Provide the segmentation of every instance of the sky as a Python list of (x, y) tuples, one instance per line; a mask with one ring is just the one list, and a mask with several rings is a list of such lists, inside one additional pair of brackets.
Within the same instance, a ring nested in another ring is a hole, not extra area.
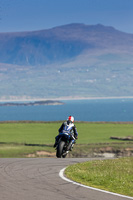
[(102, 24), (106, 26), (112, 26), (118, 30), (128, 33), (133, 33), (133, 0), (0, 0), (0, 32), (12, 32), (31, 31), (47, 29), (67, 24), (74, 23), (82, 23), (87, 25), (91, 25)]

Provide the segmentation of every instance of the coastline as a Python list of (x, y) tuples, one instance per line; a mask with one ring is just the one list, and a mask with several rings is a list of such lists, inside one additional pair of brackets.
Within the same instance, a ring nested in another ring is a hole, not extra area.
[(120, 96), (116, 97), (118, 96), (103, 97), (82, 97), (74, 96), (76, 97), (69, 96), (68, 97), (64, 97), (52, 98), (22, 98), (24, 97), (20, 98), (6, 99), (0, 99), (0, 102), (26, 102), (41, 101), (49, 101), (47, 100), (51, 101), (52, 99), (52, 101), (69, 100), (98, 100), (102, 99), (100, 100), (105, 99), (105, 100), (108, 99), (106, 100), (111, 99), (133, 99), (133, 96)]
[(51, 100), (47, 100), (43, 101), (30, 101), (26, 102), (28, 101), (23, 102), (25, 101), (21, 102), (17, 101), (19, 102), (2, 102), (1, 101), (0, 106), (31, 106), (46, 105), (63, 105), (64, 103), (60, 101), (54, 100), (55, 101)]
[(52, 100), (90, 100), (105, 99), (133, 99), (133, 96), (123, 96), (115, 97), (117, 96), (113, 96), (111, 97), (62, 97), (54, 99)]

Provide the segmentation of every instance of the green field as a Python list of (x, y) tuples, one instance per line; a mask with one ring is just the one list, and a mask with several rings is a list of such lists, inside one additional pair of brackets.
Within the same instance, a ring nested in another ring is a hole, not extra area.
[[(58, 130), (62, 122), (49, 122), (45, 123), (33, 122), (16, 122), (14, 123), (0, 123), (0, 157), (24, 157), (30, 153), (34, 153), (37, 151), (42, 151), (55, 152), (54, 148), (52, 148), (55, 140), (55, 136), (58, 134)], [(74, 151), (88, 151), (89, 147), (93, 146), (94, 147), (99, 145), (102, 146), (108, 146), (109, 144), (115, 146), (116, 148), (121, 147), (132, 147), (133, 142), (125, 141), (111, 140), (109, 136), (119, 136), (117, 137), (133, 136), (133, 124), (129, 124), (107, 123), (91, 123), (79, 122), (75, 122), (79, 134), (78, 138), (77, 143), (74, 147)]]
[(67, 177), (79, 183), (89, 186), (112, 192), (121, 194), (133, 197), (133, 157), (129, 157), (125, 158), (122, 158), (110, 160), (88, 161), (90, 162), (81, 163), (70, 166), (65, 170), (65, 173)]
[[(0, 123), (0, 158), (15, 157), (40, 157), (40, 154), (37, 152), (44, 152), (55, 153), (53, 146), (55, 140), (55, 136), (58, 134), (58, 130), (62, 122), (47, 122), (42, 123), (36, 122), (14, 122), (10, 123)], [(71, 178), (77, 181), (87, 185), (116, 192), (127, 195), (132, 195), (131, 189), (132, 185), (132, 174), (133, 158), (126, 158), (129, 160), (121, 160), (117, 163), (118, 158), (112, 161), (109, 160), (105, 161), (98, 161), (86, 163), (75, 165), (67, 169), (67, 175)], [(80, 155), (85, 156), (92, 151), (97, 148), (106, 147), (110, 146), (116, 149), (124, 148), (128, 148), (133, 146), (133, 141), (125, 141), (111, 140), (109, 136), (116, 136), (120, 137), (133, 136), (133, 124), (107, 123), (97, 123), (75, 122), (79, 135), (78, 140), (72, 152), (67, 155), (73, 155), (75, 157)], [(43, 157), (50, 156), (47, 154), (42, 154)], [(126, 178), (121, 178), (123, 174)], [(118, 180), (115, 183), (115, 177)], [(128, 186), (122, 189), (124, 185)]]

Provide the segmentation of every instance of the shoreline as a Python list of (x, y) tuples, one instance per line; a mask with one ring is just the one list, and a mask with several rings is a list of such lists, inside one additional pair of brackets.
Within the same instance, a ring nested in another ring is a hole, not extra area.
[(19, 102), (2, 102), (1, 101), (0, 106), (31, 106), (46, 105), (63, 105), (64, 103), (60, 101), (54, 100), (55, 101), (51, 100), (47, 100), (43, 101), (30, 101), (26, 102), (28, 101), (23, 102), (25, 101), (21, 102), (17, 101)]
[(116, 97), (118, 96), (106, 97), (74, 97), (68, 96), (70, 97), (66, 97), (50, 98), (29, 98), (25, 99), (27, 98), (16, 99), (18, 98), (14, 99), (16, 98), (12, 99), (0, 99), (0, 102), (26, 102), (41, 101), (45, 101), (50, 100), (55, 101), (62, 100), (66, 101), (64, 100), (101, 100), (106, 99), (104, 100), (113, 99), (133, 99), (133, 96), (122, 96)]

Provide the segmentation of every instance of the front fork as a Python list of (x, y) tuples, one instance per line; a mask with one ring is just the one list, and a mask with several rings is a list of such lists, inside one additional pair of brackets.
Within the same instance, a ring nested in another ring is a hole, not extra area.
[(71, 140), (68, 146), (67, 147), (68, 152), (70, 150), (71, 151), (74, 145), (75, 141), (76, 140)]

